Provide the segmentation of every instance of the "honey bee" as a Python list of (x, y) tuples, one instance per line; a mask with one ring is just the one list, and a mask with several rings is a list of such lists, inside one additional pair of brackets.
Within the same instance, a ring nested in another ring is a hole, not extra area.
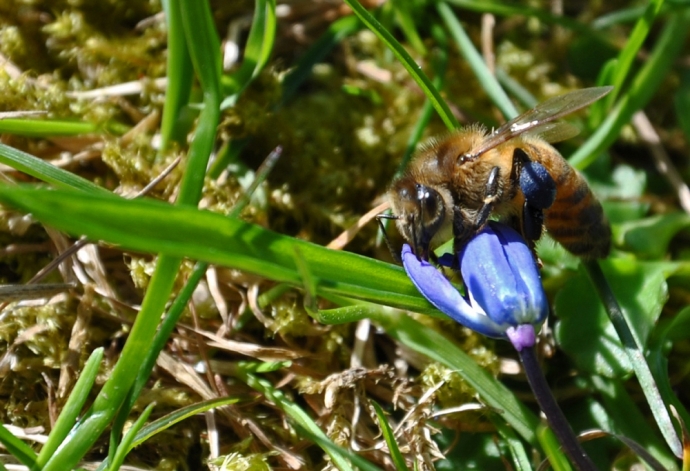
[(409, 243), (418, 257), (428, 259), (431, 249), (453, 237), (456, 251), (485, 225), (490, 215), (494, 213), (518, 230), (533, 248), (545, 227), (551, 236), (573, 254), (586, 259), (606, 258), (610, 250), (611, 230), (602, 208), (584, 179), (548, 142), (556, 142), (578, 134), (574, 126), (555, 120), (584, 107), (609, 93), (612, 87), (598, 87), (579, 90), (549, 99), (503, 125), (492, 133), (487, 133), (483, 127), (475, 125), (455, 132), (428, 145), (417, 154), (404, 174), (394, 181), (388, 193), (394, 219), (400, 232)]

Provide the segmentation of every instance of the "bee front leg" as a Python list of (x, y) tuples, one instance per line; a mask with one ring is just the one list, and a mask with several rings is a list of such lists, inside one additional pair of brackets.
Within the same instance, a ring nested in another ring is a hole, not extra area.
[(453, 229), (454, 237), (454, 252), (458, 254), (468, 240), (478, 232), (486, 223), (493, 209), (494, 203), (498, 198), (500, 189), (500, 167), (493, 167), (490, 172), (486, 182), (483, 202), (481, 207), (470, 216), (461, 209), (456, 207), (454, 211)]
[(556, 196), (556, 183), (546, 169), (541, 163), (530, 160), (524, 149), (516, 148), (513, 157), (513, 178), (517, 180), (525, 200), (522, 213), (522, 228), (523, 236), (530, 241), (538, 240), (542, 232), (544, 216), (543, 211), (552, 205)]

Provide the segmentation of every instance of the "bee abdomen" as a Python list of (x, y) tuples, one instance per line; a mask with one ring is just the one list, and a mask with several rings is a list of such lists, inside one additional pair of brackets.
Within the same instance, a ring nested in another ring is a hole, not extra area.
[(607, 257), (610, 250), (611, 240), (611, 230), (600, 203), (592, 193), (589, 187), (582, 177), (574, 170), (568, 167), (566, 171), (557, 180), (557, 194), (554, 203), (545, 213), (545, 225), (551, 236), (573, 254), (586, 259), (603, 258)]

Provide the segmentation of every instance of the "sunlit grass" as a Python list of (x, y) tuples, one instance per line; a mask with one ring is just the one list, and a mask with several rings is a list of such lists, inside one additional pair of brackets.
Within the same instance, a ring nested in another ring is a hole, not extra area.
[[(340, 469), (385, 469), (390, 458), (398, 469), (412, 469), (435, 462), (439, 470), (497, 466), (499, 450), (518, 469), (537, 468), (525, 457), (548, 456), (560, 466), (549, 432), (538, 433), (538, 420), (520, 377), (499, 369), (511, 355), (500, 345), (480, 339), (445, 320), (420, 296), (399, 267), (385, 261), (387, 248), (375, 247), (376, 225), (364, 228), (345, 253), (322, 247), (382, 198), (399, 164), (426, 137), (482, 119), (489, 127), (515, 115), (525, 104), (580, 87), (615, 84), (615, 93), (593, 106), (589, 121), (579, 120), (583, 135), (562, 147), (575, 167), (586, 169), (614, 224), (614, 251), (602, 267), (641, 351), (652, 348), (652, 370), (662, 390), (653, 411), (658, 421), (665, 404), (674, 404), (685, 421), (690, 419), (675, 391), (682, 390), (683, 382), (677, 355), (658, 341), (663, 338), (682, 351), (687, 337), (667, 331), (687, 318), (687, 224), (666, 182), (647, 170), (640, 186), (631, 183), (646, 168), (617, 147), (622, 132), (632, 148), (627, 126), (633, 113), (648, 106), (669, 146), (678, 148), (682, 132), (671, 103), (680, 77), (678, 58), (684, 45), (690, 8), (653, 1), (646, 9), (620, 10), (592, 3), (564, 14), (502, 2), (469, 1), (386, 3), (378, 9), (348, 1), (362, 21), (341, 6), (310, 9), (299, 1), (281, 11), (272, 0), (256, 0), (253, 11), (234, 5), (212, 11), (206, 2), (164, 2), (165, 23), (141, 5), (127, 9), (125, 0), (114, 11), (33, 9), (55, 20), (43, 30), (57, 50), (40, 63), (25, 52), (46, 38), (28, 31), (23, 46), (4, 27), (6, 53), (25, 73), (50, 74), (55, 89), (79, 91), (142, 78), (141, 94), (113, 99), (79, 99), (5, 76), (5, 107), (48, 111), (47, 118), (0, 121), (0, 160), (12, 180), (31, 184), (0, 186), (0, 202), (21, 212), (5, 212), (2, 240), (19, 248), (47, 241), (40, 224), (103, 244), (104, 262), (91, 255), (76, 290), (53, 303), (73, 315), (96, 312), (48, 351), (40, 331), (47, 321), (34, 315), (37, 337), (19, 342), (21, 328), (2, 325), (7, 349), (22, 366), (39, 360), (40, 372), (70, 394), (53, 405), (63, 414), (51, 431), (46, 399), (29, 415), (5, 413), (3, 421), (48, 427), (49, 440), (38, 456), (2, 429), (0, 439), (18, 460), (37, 469), (70, 469), (85, 459), (102, 461), (109, 434), (108, 466), (148, 459), (152, 468), (168, 460), (185, 461), (192, 448), (202, 449), (199, 466), (219, 444), (221, 455), (259, 457), (277, 467), (323, 468), (325, 455)], [(556, 390), (575, 398), (562, 404), (575, 429), (602, 428), (642, 444), (665, 469), (677, 469), (672, 430), (652, 428), (646, 401), (626, 390), (638, 388), (626, 351), (631, 344), (621, 345), (577, 260), (547, 240), (539, 245), (545, 284), (553, 301), (556, 357), (542, 359)], [(152, 50), (132, 45), (130, 35), (167, 52), (166, 91), (151, 88), (143, 66)], [(29, 279), (46, 260), (7, 249), (2, 283)], [(626, 459), (622, 443), (596, 440), (586, 445), (599, 466), (606, 469)], [(284, 150), (276, 167), (237, 212), (231, 209), (260, 174), (259, 163), (278, 145)], [(177, 155), (183, 162), (144, 198), (131, 201), (111, 193), (128, 194), (146, 184)], [(81, 334), (71, 366), (83, 372), (77, 383), (43, 355), (50, 350), (63, 357)], [(484, 414), (433, 415), (473, 400), (476, 394), (488, 408)], [(156, 435), (173, 434), (183, 416), (192, 431), (174, 450)], [(7, 373), (15, 387), (41, 380), (20, 368)], [(37, 221), (25, 235), (14, 229), (19, 213), (30, 213)], [(582, 43), (594, 51), (586, 67), (576, 63)], [(201, 422), (191, 415), (222, 404), (228, 406)], [(482, 15), (495, 14), (496, 27), (481, 36)], [(238, 48), (237, 62), (223, 69), (224, 54), (234, 45)], [(160, 350), (177, 363), (154, 368)], [(488, 46), (496, 56), (495, 63), (479, 53)], [(14, 390), (4, 409), (17, 410)], [(142, 67), (138, 77), (122, 66)], [(652, 375), (640, 383), (647, 394)]]

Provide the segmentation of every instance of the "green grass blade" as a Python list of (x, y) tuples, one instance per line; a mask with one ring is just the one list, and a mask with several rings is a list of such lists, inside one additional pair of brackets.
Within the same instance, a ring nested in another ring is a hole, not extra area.
[(440, 15), (458, 46), (459, 50), (470, 66), (478, 80), (486, 92), (489, 97), (507, 119), (513, 118), (518, 114), (517, 110), (495, 77), (487, 67), (481, 55), (476, 49), (452, 10), (444, 1), (437, 4), (437, 9)]
[(101, 347), (93, 351), (89, 357), (53, 428), (36, 461), (37, 468), (41, 469), (59, 446), (64, 440), (76, 422), (86, 403), (90, 395), (98, 373), (103, 356), (103, 348)]
[(395, 439), (394, 433), (389, 424), (382, 408), (377, 402), (372, 400), (371, 403), (375, 410), (381, 431), (390, 452), (391, 459), (397, 471), (409, 471), (404, 458)]
[(548, 427), (544, 425), (540, 425), (536, 431), (539, 440), (552, 468), (556, 471), (573, 471), (568, 460), (561, 449), (561, 444), (557, 441)]
[(593, 260), (584, 264), (586, 271), (605, 307), (607, 313), (629, 358), (630, 362), (656, 422), (670, 449), (678, 457), (682, 457), (683, 450), (667, 408), (662, 398), (644, 354), (644, 348), (639, 344), (608, 283), (598, 262)]
[(237, 403), (240, 399), (236, 397), (222, 397), (193, 404), (177, 410), (158, 419), (147, 425), (137, 432), (136, 436), (131, 444), (130, 449), (138, 446), (155, 435), (188, 418), (212, 409)]
[(24, 152), (4, 144), (0, 143), (0, 163), (6, 165), (42, 181), (49, 183), (57, 188), (74, 189), (92, 193), (109, 193), (108, 191), (83, 178), (59, 168), (53, 165)]
[[(59, 471), (73, 467), (84, 455), (111, 421), (125, 400), (143, 362), (140, 352), (148, 349), (155, 335), (159, 320), (170, 295), (181, 260), (170, 256), (160, 256), (140, 311), (119, 360), (88, 413), (44, 467), (45, 471)], [(193, 64), (203, 91), (203, 107), (189, 152), (187, 166), (180, 189), (177, 204), (195, 206), (200, 196), (208, 160), (215, 141), (215, 134), (220, 114), (220, 46), (208, 3), (191, 0), (180, 1), (182, 23)]]
[(23, 186), (0, 186), (0, 200), (32, 214), (41, 221), (72, 234), (85, 234), (94, 240), (104, 240), (130, 249), (153, 253), (159, 252), (176, 256), (183, 256), (245, 270), (278, 281), (301, 285), (301, 277), (295, 266), (293, 246), (298, 246), (312, 273), (318, 280), (317, 291), (325, 293), (339, 294), (424, 312), (438, 313), (419, 294), (401, 268), (386, 263), (349, 253), (331, 250), (293, 238), (281, 235), (235, 219), (231, 220), (222, 215), (187, 207), (178, 207), (152, 200), (126, 200), (113, 195), (87, 196), (73, 191), (53, 190)]
[(131, 445), (138, 431), (142, 428), (152, 412), (156, 404), (154, 403), (148, 405), (124, 436), (121, 443), (114, 456), (109, 467), (109, 471), (118, 471), (121, 467), (127, 455), (132, 447)]
[(428, 77), (422, 72), (420, 67), (394, 37), (365, 9), (361, 5), (357, 0), (344, 0), (367, 27), (379, 37), (394, 54), (432, 103), (443, 122), (450, 129), (458, 128), (459, 124), (447, 105), (433, 85)]
[(633, 114), (647, 104), (667, 75), (669, 69), (685, 43), (685, 39), (690, 29), (690, 8), (679, 8), (667, 21), (649, 57), (642, 68), (635, 77), (628, 92), (621, 99), (594, 134), (573, 154), (569, 160), (572, 165), (579, 169), (583, 169), (593, 162), (596, 158), (614, 142), (623, 126), (629, 122)]
[(220, 43), (215, 27), (208, 2), (204, 1), (186, 0), (180, 3), (182, 15), (182, 22), (195, 71), (199, 79), (203, 93), (203, 107), (188, 154), (188, 162), (177, 203), (183, 205), (196, 205), (200, 197), (207, 166), (215, 142), (216, 132), (220, 117), (220, 106), (221, 102), (220, 83), (221, 70)]
[(590, 23), (590, 27), (596, 30), (604, 30), (616, 25), (634, 21), (638, 19), (645, 14), (649, 5), (640, 5), (627, 8), (622, 8), (603, 15), (595, 19)]
[[(301, 429), (301, 433), (319, 445), (330, 457), (337, 469), (344, 471), (353, 471), (359, 469), (366, 471), (376, 471), (380, 469), (354, 453), (343, 449), (334, 444), (305, 411), (296, 404), (288, 400), (282, 392), (274, 387), (271, 383), (250, 373), (251, 369), (239, 368), (237, 373), (239, 378), (254, 389), (262, 393), (269, 400), (279, 408)], [(355, 464), (356, 469), (349, 463)]]
[(270, 58), (275, 40), (277, 20), (275, 9), (275, 0), (256, 0), (254, 16), (243, 54), (243, 63), (237, 71), (223, 79), (224, 94), (231, 95), (231, 102), (224, 102), (223, 108), (230, 106), (236, 101), (236, 96), (241, 93), (263, 68)]
[(418, 55), (424, 56), (427, 54), (427, 50), (417, 30), (417, 26), (414, 18), (413, 7), (413, 3), (408, 0), (395, 0), (392, 2), (396, 19), (408, 42)]
[(663, 0), (651, 0), (646, 9), (644, 14), (637, 22), (625, 46), (618, 56), (617, 65), (611, 83), (614, 88), (609, 95), (604, 98), (609, 108), (613, 105), (621, 92), (625, 81), (629, 74), (634, 61), (637, 56), (640, 49), (647, 37), (652, 25), (664, 2)]
[(163, 1), (163, 6), (166, 14), (167, 34), (167, 61), (166, 68), (167, 84), (164, 107), (161, 122), (161, 150), (165, 151), (173, 140), (184, 145), (187, 133), (185, 129), (181, 129), (180, 122), (180, 114), (184, 107), (188, 104), (194, 75), (190, 56), (182, 24), (181, 12), (177, 1)]
[(505, 421), (494, 413), (490, 413), (489, 417), (495, 427), (505, 442), (510, 452), (515, 470), (520, 471), (532, 471), (533, 469), (528, 452), (525, 448), (524, 443), (515, 433), (515, 431), (506, 424)]
[(30, 447), (14, 435), (4, 426), (0, 423), (0, 443), (6, 448), (8, 452), (24, 465), (32, 469), (36, 469), (36, 454)]
[(30, 137), (35, 137), (44, 138), (48, 136), (72, 136), (86, 134), (91, 134), (101, 132), (101, 127), (93, 123), (73, 121), (25, 119), (4, 119), (0, 121), (0, 133), (6, 133)]
[[(170, 253), (179, 256), (183, 255), (260, 274), (274, 280), (299, 285), (302, 280), (294, 262), (293, 247), (297, 245), (312, 274), (318, 279), (317, 291), (359, 298), (421, 312), (435, 312), (419, 294), (400, 268), (374, 260), (352, 254), (328, 250), (310, 243), (283, 236), (243, 222), (229, 219), (221, 215), (190, 208), (175, 207), (157, 201), (125, 200), (114, 196), (84, 197), (82, 193), (21, 187), (0, 187), (0, 200), (31, 212), (38, 218), (60, 229), (76, 233), (87, 233), (91, 238), (104, 240), (141, 251)], [(441, 335), (404, 316), (376, 318), (391, 335), (412, 348), (460, 372), (489, 405), (497, 409), (519, 434), (533, 443), (536, 418), (520, 404), (506, 388), (492, 378), (466, 355)], [(130, 339), (139, 338), (133, 330)], [(139, 344), (140, 350), (149, 347)]]

